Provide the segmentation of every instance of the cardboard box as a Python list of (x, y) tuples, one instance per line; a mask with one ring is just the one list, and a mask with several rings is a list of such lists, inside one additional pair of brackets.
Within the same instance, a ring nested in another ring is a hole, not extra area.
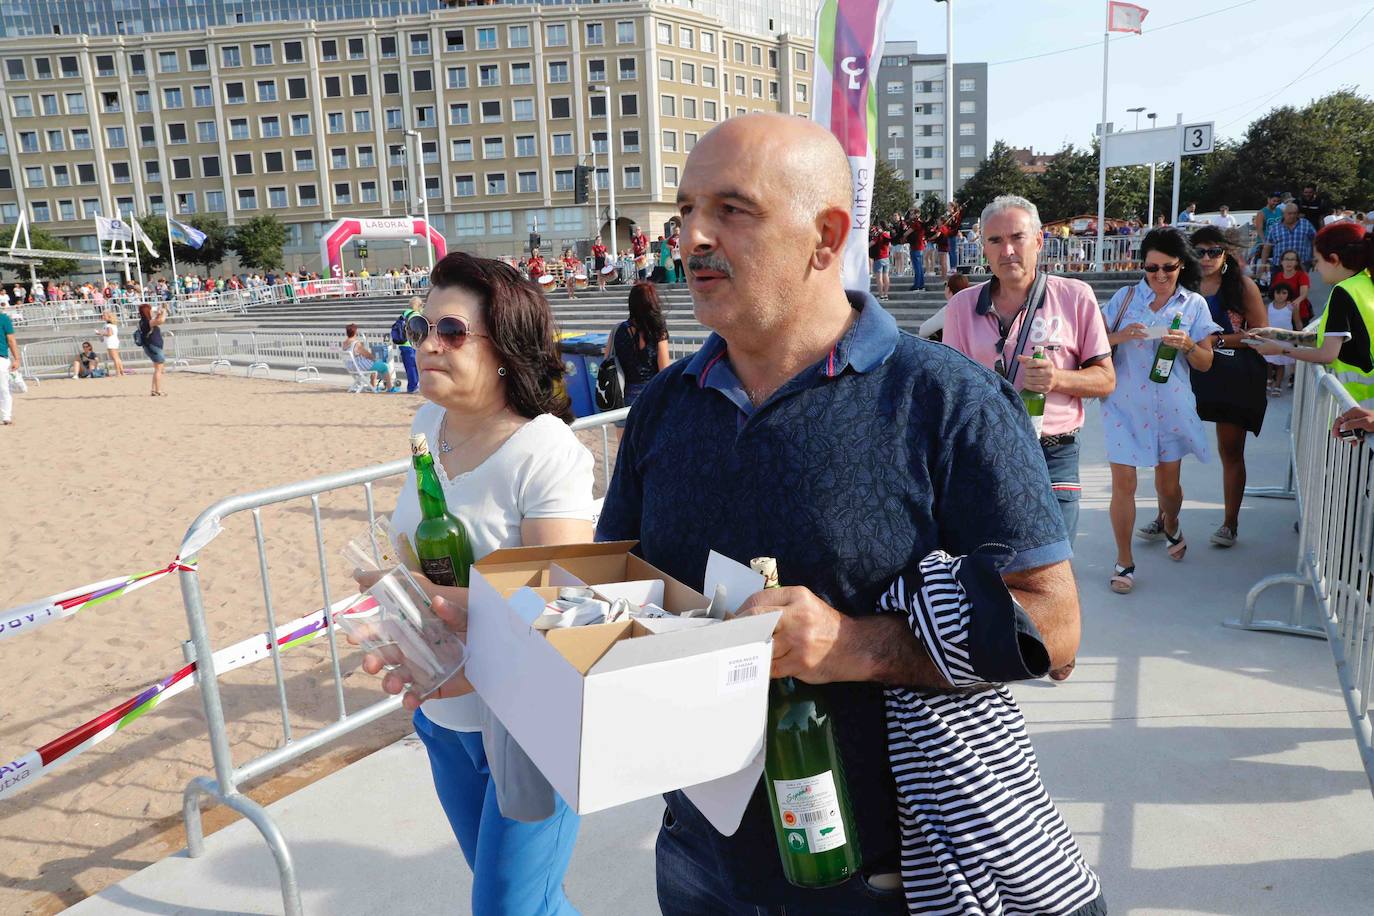
[[(763, 747), (772, 631), (780, 614), (774, 613), (706, 625), (695, 619), (638, 620), (541, 632), (529, 626), (563, 585), (586, 584), (607, 595), (651, 599), (672, 613), (708, 606), (708, 598), (630, 554), (631, 542), (506, 549), (493, 552), (473, 567), (469, 605), (469, 681), (571, 808), (582, 814), (734, 775), (756, 763)], [(748, 578), (737, 580), (736, 593), (752, 586)], [(749, 595), (737, 593), (728, 604), (735, 608)]]

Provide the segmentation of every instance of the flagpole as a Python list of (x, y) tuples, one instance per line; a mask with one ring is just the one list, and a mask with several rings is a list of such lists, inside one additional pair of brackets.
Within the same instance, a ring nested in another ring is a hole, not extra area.
[(1103, 59), (1102, 112), (1100, 126), (1099, 151), (1096, 264), (1098, 270), (1105, 270), (1104, 252), (1105, 226), (1106, 161), (1108, 103), (1109, 44), (1111, 20), (1110, 0), (1106, 6), (1106, 20), (1104, 34)]
[(131, 229), (131, 245), (133, 249), (136, 264), (139, 301), (145, 300), (144, 279), (141, 267), (141, 259), (139, 253), (139, 241), (138, 236), (139, 226), (136, 220), (136, 213), (131, 209), (130, 217)]
[(164, 211), (164, 215), (167, 232), (167, 237), (169, 249), (169, 255), (171, 270), (173, 274), (172, 295), (174, 302), (178, 294), (178, 282), (177, 269), (175, 260), (173, 238), (170, 223), (170, 216), (168, 211)]
[(102, 280), (102, 296), (105, 288), (108, 288), (108, 282), (105, 261), (105, 240), (100, 238), (100, 223), (97, 221), (97, 236), (98, 250), (100, 254), (100, 268)]

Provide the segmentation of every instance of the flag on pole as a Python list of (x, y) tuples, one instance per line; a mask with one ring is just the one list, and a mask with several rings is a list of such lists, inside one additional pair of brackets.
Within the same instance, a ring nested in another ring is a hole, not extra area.
[(97, 215), (95, 219), (97, 226), (97, 233), (99, 241), (132, 241), (133, 236), (129, 225), (118, 218), (107, 218)]
[(1108, 31), (1125, 32), (1141, 34), (1143, 22), (1148, 14), (1149, 10), (1134, 4), (1110, 0), (1109, 7)]
[(139, 225), (136, 219), (131, 218), (130, 223), (132, 227), (132, 232), (134, 240), (142, 243), (144, 247), (148, 252), (150, 256), (156, 258), (159, 254), (152, 241), (146, 233)]
[(178, 221), (169, 217), (168, 221), (169, 235), (171, 240), (189, 247), (197, 249), (201, 248), (207, 237), (205, 233), (191, 226)]
[(839, 140), (849, 159), (853, 183), (852, 223), (842, 262), (842, 278), (847, 289), (868, 288), (869, 264), (867, 255), (874, 176), (874, 154), (877, 143), (877, 95), (875, 82), (883, 48), (885, 24), (894, 0), (822, 0), (817, 13), (812, 120), (826, 127)]

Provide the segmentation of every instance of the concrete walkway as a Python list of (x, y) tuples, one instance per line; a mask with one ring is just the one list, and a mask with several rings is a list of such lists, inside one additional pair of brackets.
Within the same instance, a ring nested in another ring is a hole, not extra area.
[[(1138, 589), (1129, 597), (1113, 596), (1106, 586), (1114, 554), (1107, 515), (1109, 477), (1095, 411), (1085, 436), (1084, 509), (1076, 565), (1084, 610), (1084, 636), (1077, 672), (1066, 684), (1032, 683), (1018, 688), (1047, 785), (1105, 886), (1114, 914), (1306, 914), (1364, 916), (1374, 911), (1374, 801), (1355, 749), (1325, 642), (1225, 629), (1220, 621), (1238, 614), (1249, 586), (1265, 573), (1291, 570), (1296, 553), (1293, 502), (1247, 499), (1239, 545), (1228, 552), (1208, 547), (1207, 536), (1220, 522), (1219, 466), (1186, 462), (1184, 528), (1192, 546), (1184, 563), (1171, 563), (1158, 545), (1140, 545)], [(467, 913), (470, 877), (430, 789), (424, 751), (411, 737), (274, 804), (272, 810), (292, 846), (310, 914)], [(76, 914), (280, 913), (274, 864), (250, 825), (241, 820), (209, 838), (204, 858), (171, 857), (71, 909)], [(586, 818), (566, 886), (575, 904), (586, 914), (655, 914), (652, 846), (662, 803), (653, 799)], [(1288, 399), (1273, 405), (1262, 439), (1250, 443), (1251, 483), (1283, 483)], [(1147, 476), (1139, 493), (1142, 520), (1152, 511), (1153, 491)]]

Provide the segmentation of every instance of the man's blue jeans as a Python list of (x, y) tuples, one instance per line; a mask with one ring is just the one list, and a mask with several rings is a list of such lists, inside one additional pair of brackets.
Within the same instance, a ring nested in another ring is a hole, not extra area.
[(1041, 445), (1048, 470), (1053, 491), (1058, 503), (1071, 546), (1076, 538), (1080, 509), (1081, 487), (1079, 473), (1080, 443), (1076, 441), (1053, 446)]
[(911, 287), (912, 290), (924, 290), (925, 286), (925, 282), (924, 251), (920, 251), (912, 250), (910, 257), (913, 267), (913, 283)]
[(418, 387), (418, 372), (415, 348), (407, 346), (401, 346), (400, 351), (407, 379), (407, 393), (414, 393)]

